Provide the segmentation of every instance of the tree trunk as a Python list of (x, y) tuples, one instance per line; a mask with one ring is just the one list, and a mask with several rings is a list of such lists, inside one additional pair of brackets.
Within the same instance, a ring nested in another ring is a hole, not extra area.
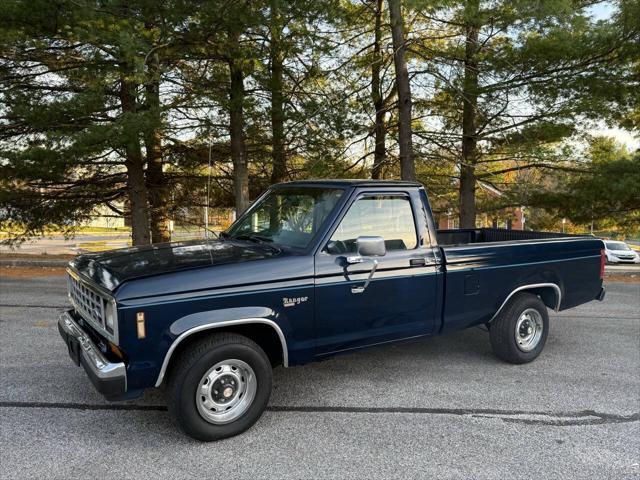
[(146, 183), (150, 207), (151, 239), (153, 243), (167, 242), (171, 240), (171, 233), (169, 227), (169, 219), (167, 199), (168, 195), (165, 176), (163, 170), (163, 161), (160, 129), (161, 125), (160, 99), (159, 88), (160, 80), (159, 61), (157, 53), (151, 60), (149, 68), (150, 79), (145, 86), (146, 100), (150, 120), (145, 131), (146, 167)]
[(374, 131), (375, 135), (374, 160), (372, 171), (372, 179), (379, 179), (383, 178), (383, 168), (386, 158), (386, 150), (385, 145), (386, 141), (385, 108), (382, 94), (381, 77), (381, 67), (383, 62), (382, 51), (382, 24), (383, 0), (376, 0), (375, 22), (374, 35), (374, 50), (372, 66), (372, 98), (375, 111), (375, 127)]
[[(230, 132), (231, 154), (234, 170), (234, 178), (233, 183), (234, 187), (235, 205), (236, 215), (238, 216), (249, 206), (248, 170), (244, 130), (243, 106), (245, 93), (244, 94), (243, 74), (241, 62), (234, 54), (228, 61), (230, 73)], [(239, 39), (239, 35), (233, 34), (229, 36), (230, 45), (237, 45)]]
[(476, 218), (476, 208), (475, 197), (476, 181), (475, 170), (478, 158), (477, 141), (477, 125), (478, 73), (478, 64), (477, 60), (479, 27), (477, 20), (479, 12), (479, 0), (471, 0), (467, 3), (466, 12), (466, 36), (463, 90), (462, 148), (462, 161), (460, 167), (459, 200), (459, 218), (460, 228), (475, 228)]
[(127, 158), (126, 162), (127, 176), (127, 186), (130, 208), (132, 235), (132, 242), (134, 246), (141, 245), (146, 245), (150, 243), (149, 220), (149, 215), (142, 158), (138, 151), (137, 159)]
[(399, 146), (401, 173), (401, 179), (412, 181), (416, 179), (412, 145), (412, 104), (408, 72), (405, 53), (404, 24), (401, 9), (401, 0), (388, 0), (391, 24), (394, 53), (394, 61), (398, 99), (398, 106), (399, 118), (398, 122), (399, 136)]
[(285, 119), (284, 110), (283, 87), (283, 64), (282, 33), (283, 29), (280, 0), (271, 0), (270, 45), (271, 77), (270, 87), (271, 93), (271, 113), (272, 135), (272, 158), (273, 166), (271, 178), (271, 184), (282, 182), (285, 179), (286, 173), (286, 166), (284, 130), (284, 123)]
[[(125, 132), (125, 152), (126, 156), (125, 163), (127, 171), (127, 186), (130, 209), (132, 234), (132, 240), (133, 246), (150, 244), (148, 200), (144, 174), (144, 164), (140, 144), (139, 132), (136, 128), (134, 131)], [(124, 78), (121, 79), (120, 94), (121, 106), (124, 114), (137, 114), (136, 84)]]

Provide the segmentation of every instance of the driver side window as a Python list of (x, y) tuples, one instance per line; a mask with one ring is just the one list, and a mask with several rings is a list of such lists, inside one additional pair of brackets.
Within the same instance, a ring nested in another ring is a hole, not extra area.
[(401, 250), (409, 250), (417, 247), (417, 237), (413, 214), (409, 198), (405, 196), (383, 195), (375, 195), (360, 198), (354, 202), (336, 230), (327, 246), (327, 252), (333, 254), (345, 254), (356, 253), (356, 239), (360, 236), (379, 236), (385, 239), (386, 251)]

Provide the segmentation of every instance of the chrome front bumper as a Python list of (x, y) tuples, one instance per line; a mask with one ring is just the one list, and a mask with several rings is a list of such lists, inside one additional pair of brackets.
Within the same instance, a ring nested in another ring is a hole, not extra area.
[(112, 363), (107, 360), (98, 347), (89, 336), (75, 320), (73, 309), (61, 314), (58, 321), (58, 329), (68, 348), (69, 354), (73, 361), (78, 365), (82, 365), (96, 389), (108, 399), (115, 399), (122, 396), (127, 390), (126, 366), (124, 362)]

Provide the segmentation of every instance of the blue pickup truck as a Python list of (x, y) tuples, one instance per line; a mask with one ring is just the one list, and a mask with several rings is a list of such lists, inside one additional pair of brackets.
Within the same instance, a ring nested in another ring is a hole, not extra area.
[(495, 355), (507, 362), (518, 364), (532, 361), (542, 352), (549, 330), (548, 309), (560, 311), (603, 297), (604, 246), (600, 239), (537, 232), (482, 229), (437, 231), (425, 190), (420, 184), (394, 181), (330, 180), (293, 182), (272, 186), (225, 232), (213, 240), (152, 245), (79, 256), (68, 267), (68, 293), (73, 308), (62, 314), (57, 325), (73, 360), (85, 370), (95, 387), (110, 401), (134, 398), (147, 388), (163, 387), (171, 415), (185, 433), (204, 442), (239, 434), (258, 421), (270, 398), (273, 367), (300, 365), (369, 347), (441, 334), (475, 326), (486, 326)]

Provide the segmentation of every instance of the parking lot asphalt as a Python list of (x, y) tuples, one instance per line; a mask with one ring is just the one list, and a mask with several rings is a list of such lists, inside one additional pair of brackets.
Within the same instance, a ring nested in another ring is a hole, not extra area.
[(270, 408), (253, 428), (241, 436), (207, 445), (185, 437), (172, 426), (159, 391), (152, 390), (136, 401), (110, 404), (96, 393), (83, 371), (72, 364), (56, 329), (57, 314), (66, 304), (64, 277), (48, 277), (0, 278), (0, 478), (232, 478), (636, 478), (640, 477), (640, 283), (609, 283), (605, 302), (594, 302), (559, 314), (551, 313), (551, 329), (544, 353), (533, 363), (519, 366), (502, 363), (492, 355), (487, 333), (479, 329), (341, 356), (308, 366), (276, 369)]

